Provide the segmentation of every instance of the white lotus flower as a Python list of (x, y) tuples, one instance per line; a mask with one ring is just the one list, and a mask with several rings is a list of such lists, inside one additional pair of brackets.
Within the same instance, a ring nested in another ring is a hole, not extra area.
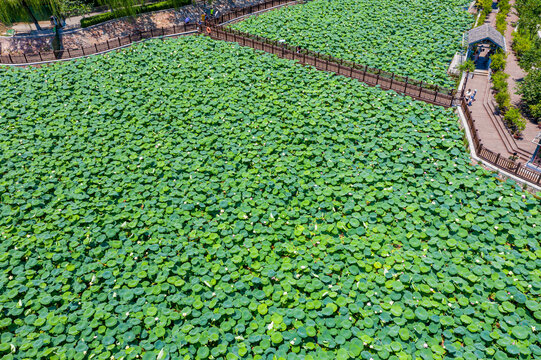
[(160, 360), (164, 358), (165, 356), (165, 354), (163, 348), (162, 348), (158, 354), (156, 360)]

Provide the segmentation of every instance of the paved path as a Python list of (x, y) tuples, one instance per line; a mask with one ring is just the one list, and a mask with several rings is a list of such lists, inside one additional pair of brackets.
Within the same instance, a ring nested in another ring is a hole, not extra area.
[[(67, 19), (67, 26), (62, 31), (62, 42), (65, 49), (72, 49), (92, 46), (130, 34), (138, 30), (143, 31), (158, 30), (164, 27), (183, 24), (187, 16), (194, 21), (200, 19), (205, 9), (214, 8), (216, 13), (223, 13), (237, 7), (242, 7), (263, 2), (263, 0), (218, 0), (209, 5), (202, 1), (196, 1), (192, 4), (183, 7), (177, 10), (171, 9), (142, 14), (134, 18), (123, 18), (92, 26), (84, 29), (80, 28), (80, 16)], [(9, 54), (36, 53), (42, 51), (51, 51), (53, 34), (49, 21), (41, 22), (45, 30), (37, 32), (32, 24), (20, 24), (16, 25), (19, 30), (19, 35), (12, 37), (0, 36), (0, 55)]]
[[(514, 7), (512, 7), (507, 19), (507, 27), (505, 33), (505, 40), (509, 47), (505, 72), (510, 75), (508, 79), (508, 85), (512, 104), (518, 107), (521, 107), (521, 96), (517, 93), (518, 85), (526, 75), (526, 72), (519, 66), (517, 57), (511, 48), (513, 41), (512, 35), (514, 31), (512, 24), (518, 22), (518, 16)], [(528, 121), (525, 129), (523, 132), (523, 139), (517, 141), (518, 146), (522, 148), (528, 149), (532, 148), (532, 153), (534, 150), (534, 146), (532, 146), (531, 141), (541, 130), (537, 125), (530, 121)], [(515, 0), (511, 0), (509, 4), (513, 5), (515, 4)]]
[[(490, 150), (501, 153), (504, 157), (508, 158), (516, 153), (520, 162), (527, 162), (531, 157), (535, 149), (535, 145), (531, 141), (535, 135), (539, 130), (536, 125), (529, 123), (524, 133), (524, 139), (515, 139), (510, 133), (504, 124), (502, 117), (497, 109), (497, 105), (494, 98), (489, 75), (485, 72), (480, 72), (469, 79), (465, 87), (467, 89), (477, 89), (477, 94), (475, 100), (470, 107), (477, 131), (483, 145)], [(514, 19), (511, 14), (508, 18), (508, 27), (506, 33), (506, 40), (508, 49), (508, 60), (506, 70), (510, 75), (509, 87), (514, 105), (520, 101), (520, 96), (513, 93), (517, 83), (524, 75), (518, 64), (514, 55), (511, 50), (512, 40), (512, 30), (511, 21), (516, 21), (516, 13)], [(497, 12), (493, 11), (489, 15), (486, 22), (494, 26)], [(514, 0), (511, 0), (511, 4), (514, 4)]]

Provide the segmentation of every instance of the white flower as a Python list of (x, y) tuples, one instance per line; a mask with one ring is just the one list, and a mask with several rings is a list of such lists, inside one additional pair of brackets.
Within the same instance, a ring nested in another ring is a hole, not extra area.
[(165, 354), (163, 348), (162, 348), (159, 353), (156, 359), (156, 360), (160, 360), (164, 358)]
[(424, 343), (423, 346), (424, 348), (428, 348), (428, 344), (426, 343)]

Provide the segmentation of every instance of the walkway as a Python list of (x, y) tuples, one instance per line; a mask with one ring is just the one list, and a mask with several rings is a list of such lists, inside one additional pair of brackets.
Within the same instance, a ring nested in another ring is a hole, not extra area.
[[(513, 41), (512, 35), (515, 29), (511, 25), (518, 22), (518, 15), (514, 7), (512, 7), (507, 19), (507, 27), (505, 33), (505, 38), (509, 48), (505, 72), (510, 75), (508, 79), (508, 85), (512, 104), (518, 107), (521, 107), (521, 96), (517, 93), (518, 89), (518, 85), (526, 75), (525, 71), (519, 66), (517, 57), (511, 48)], [(530, 142), (541, 130), (537, 125), (530, 121), (527, 121), (526, 128), (523, 132), (523, 139), (517, 141), (518, 148), (523, 148), (532, 152), (535, 150), (535, 146)], [(515, 0), (511, 0), (510, 3), (512, 6), (515, 4)]]
[[(218, 13), (223, 13), (233, 9), (263, 2), (265, 0), (216, 0), (211, 6), (201, 1), (195, 1), (194, 4), (185, 6), (177, 10), (171, 9), (142, 14), (134, 18), (123, 18), (84, 28), (80, 28), (80, 16), (67, 19), (67, 27), (62, 30), (62, 41), (64, 49), (74, 49), (84, 47), (90, 47), (111, 40), (124, 37), (138, 31), (149, 31), (184, 24), (184, 20), (188, 17), (193, 21), (200, 19), (205, 9), (212, 7)], [(40, 22), (45, 29), (40, 32), (35, 31), (34, 25), (26, 24), (17, 24), (18, 33), (15, 37), (0, 36), (0, 55), (44, 52), (53, 50), (51, 45), (53, 34), (49, 22)], [(26, 32), (21, 35), (21, 31)]]
[[(524, 163), (530, 159), (535, 149), (535, 145), (531, 141), (535, 135), (539, 132), (536, 125), (529, 123), (526, 130), (523, 133), (523, 139), (515, 139), (510, 133), (504, 124), (503, 119), (498, 110), (491, 88), (490, 76), (487, 71), (476, 71), (473, 77), (467, 80), (466, 89), (477, 89), (477, 94), (474, 101), (470, 107), (478, 134), (484, 146), (489, 149), (500, 154), (507, 159), (516, 153), (518, 157), (518, 161)], [(516, 84), (524, 75), (519, 67), (515, 57), (511, 50), (512, 40), (512, 27), (510, 23), (517, 20), (515, 13), (508, 17), (508, 27), (506, 33), (506, 39), (508, 54), (508, 58), (506, 72), (510, 73), (509, 84), (509, 89), (513, 92), (512, 97), (512, 102), (517, 103), (521, 97), (513, 93), (516, 86)], [(489, 15), (486, 22), (494, 26), (497, 12), (493, 11)], [(512, 6), (515, 0), (510, 0)]]

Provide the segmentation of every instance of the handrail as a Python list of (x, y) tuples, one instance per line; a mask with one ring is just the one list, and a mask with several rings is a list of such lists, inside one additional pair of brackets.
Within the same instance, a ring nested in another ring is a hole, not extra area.
[(204, 33), (214, 39), (240, 43), (241, 46), (246, 46), (273, 54), (283, 58), (297, 61), (302, 64), (313, 66), (320, 70), (327, 71), (353, 78), (372, 86), (378, 86), (387, 90), (393, 90), (397, 92), (425, 102), (446, 107), (454, 106), (456, 91), (431, 85), (392, 73), (373, 68), (350, 61), (337, 58), (287, 44), (254, 35), (229, 28), (220, 27), (218, 22), (206, 22)]
[[(44, 64), (61, 60), (71, 59), (100, 53), (124, 47), (132, 43), (147, 39), (169, 36), (180, 35), (198, 30), (199, 24), (195, 22), (191, 22), (183, 24), (175, 25), (168, 27), (162, 27), (155, 29), (141, 31), (137, 30), (126, 36), (114, 38), (101, 43), (85, 47), (73, 48), (69, 48), (58, 50), (28, 53), (0, 55), (0, 65), (35, 65)], [(268, 0), (259, 3), (232, 10), (222, 15), (216, 19), (231, 19), (263, 11), (284, 4), (297, 2), (297, 0)], [(244, 15), (237, 15), (242, 13)]]
[(486, 148), (481, 142), (478, 131), (475, 127), (475, 122), (467, 105), (465, 99), (461, 99), (460, 106), (471, 134), (472, 142), (478, 157), (500, 169), (533, 184), (541, 185), (541, 173), (531, 169), (524, 165), (511, 159), (509, 159), (502, 155)]
[(199, 26), (195, 23), (186, 23), (181, 25), (174, 25), (170, 27), (164, 27), (143, 31), (136, 31), (129, 35), (108, 40), (99, 44), (95, 44), (91, 46), (76, 48), (33, 53), (17, 55), (13, 54), (4, 55), (0, 55), (0, 65), (37, 65), (64, 60), (72, 59), (90, 55), (99, 54), (108, 51), (124, 47), (131, 44), (142, 40), (160, 37), (165, 37), (192, 33), (198, 30)]

